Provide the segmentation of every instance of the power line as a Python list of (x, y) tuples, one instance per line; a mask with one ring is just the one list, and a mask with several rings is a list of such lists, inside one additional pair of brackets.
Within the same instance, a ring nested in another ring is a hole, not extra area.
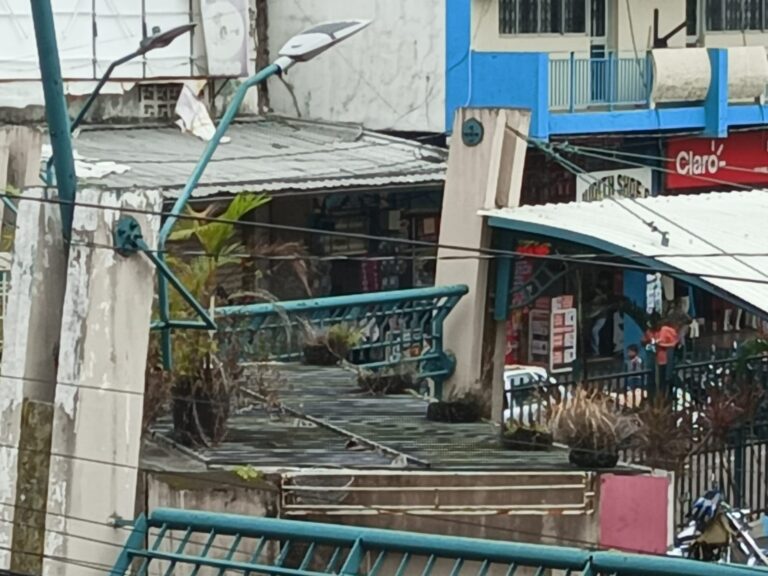
[[(702, 278), (759, 284), (768, 283), (768, 279), (746, 278), (742, 276), (721, 275), (704, 272), (683, 271), (666, 264), (659, 267), (612, 262), (601, 259), (594, 259), (558, 254), (554, 255), (532, 254), (525, 252), (499, 249), (470, 247), (401, 238), (380, 236), (358, 233), (332, 231), (314, 228), (227, 219), (198, 215), (179, 215), (177, 219), (184, 220), (200, 221), (208, 223), (220, 223), (249, 228), (260, 228), (330, 236), (387, 242), (387, 243), (483, 254), (503, 258), (518, 258), (578, 264), (588, 264), (602, 267), (641, 271), (642, 272), (671, 274), (684, 278)], [(54, 199), (21, 197), (23, 200), (54, 204), (68, 204), (84, 208), (105, 209), (103, 205), (80, 202), (70, 202)], [(161, 212), (129, 207), (119, 209), (124, 213), (139, 214), (153, 216), (168, 216), (171, 212)], [(631, 260), (638, 257), (649, 258), (637, 252), (612, 256), (616, 258), (625, 258)], [(116, 250), (115, 246), (91, 244), (95, 247)], [(674, 258), (674, 255), (663, 254), (658, 257)], [(437, 260), (444, 258), (438, 254)], [(694, 257), (689, 254), (684, 257)]]

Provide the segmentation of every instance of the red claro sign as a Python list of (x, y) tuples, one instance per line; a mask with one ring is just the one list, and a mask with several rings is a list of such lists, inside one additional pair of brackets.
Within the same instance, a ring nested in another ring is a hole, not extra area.
[(697, 188), (716, 188), (724, 185), (707, 179), (723, 181), (730, 183), (752, 185), (768, 184), (768, 131), (735, 133), (724, 139), (709, 139), (703, 138), (672, 140), (667, 143), (667, 165), (666, 188), (671, 190)]

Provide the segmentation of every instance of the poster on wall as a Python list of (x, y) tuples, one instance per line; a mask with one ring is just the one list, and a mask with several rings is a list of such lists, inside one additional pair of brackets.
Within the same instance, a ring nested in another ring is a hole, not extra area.
[(249, 33), (248, 12), (248, 0), (201, 0), (201, 9), (208, 66), (208, 77), (248, 77), (248, 59), (249, 55), (248, 44)]
[(610, 171), (593, 172), (576, 176), (576, 202), (583, 202), (599, 201), (612, 197), (635, 198), (642, 198), (650, 196), (652, 189), (653, 173), (651, 168), (639, 168)]
[[(525, 364), (529, 359), (523, 359), (524, 350), (522, 340), (522, 331), (527, 313), (523, 306), (527, 297), (523, 287), (530, 282), (534, 274), (534, 261), (525, 259), (519, 259), (515, 262), (512, 286), (513, 294), (511, 304), (512, 310), (507, 323), (507, 335), (505, 361), (505, 365)], [(551, 248), (549, 244), (533, 242), (520, 242), (516, 248), (517, 253), (545, 255), (550, 254)]]
[(550, 354), (550, 302), (548, 298), (542, 298), (537, 300), (533, 308), (528, 315), (529, 327), (528, 331), (529, 353), (529, 364), (546, 367), (548, 363)]
[(552, 299), (550, 335), (550, 372), (554, 374), (571, 372), (576, 361), (577, 347), (577, 311), (574, 305), (574, 298), (571, 294)]

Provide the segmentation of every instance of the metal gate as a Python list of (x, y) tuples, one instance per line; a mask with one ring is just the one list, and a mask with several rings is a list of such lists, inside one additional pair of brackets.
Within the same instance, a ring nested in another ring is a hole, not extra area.
[(761, 570), (738, 566), (717, 565), (673, 558), (633, 555), (536, 545), (390, 531), (355, 527), (172, 509), (157, 509), (147, 518), (140, 516), (110, 575), (115, 576), (164, 574), (168, 576), (192, 573), (198, 576), (234, 574), (264, 574), (284, 576), (315, 576), (325, 574), (337, 574), (350, 576), (471, 575), (505, 574), (513, 576), (535, 572), (541, 576), (551, 569), (568, 575), (665, 576), (742, 576), (767, 574)]

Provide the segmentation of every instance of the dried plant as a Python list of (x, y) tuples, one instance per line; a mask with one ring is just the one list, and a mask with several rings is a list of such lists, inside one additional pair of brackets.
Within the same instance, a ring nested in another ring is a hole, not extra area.
[(251, 255), (246, 267), (252, 268), (255, 263), (262, 259), (277, 260), (278, 262), (276, 269), (285, 264), (291, 268), (295, 276), (299, 281), (308, 296), (311, 296), (312, 291), (310, 286), (307, 249), (302, 243), (296, 242), (274, 242), (272, 243), (258, 243), (250, 247), (248, 250)]
[(304, 336), (304, 353), (306, 363), (312, 365), (333, 365), (346, 358), (349, 352), (361, 342), (363, 337), (362, 333), (358, 328), (345, 324), (336, 324), (327, 328), (318, 328), (314, 327), (306, 321), (302, 320)]
[(692, 415), (687, 411), (675, 411), (672, 402), (668, 399), (661, 396), (651, 401), (647, 401), (641, 406), (637, 413), (641, 426), (640, 430), (633, 436), (631, 446), (635, 454), (635, 460), (649, 467), (678, 472), (684, 466), (686, 458), (694, 451), (696, 441), (693, 430)]
[(575, 391), (572, 397), (558, 402), (552, 405), (549, 417), (549, 428), (555, 440), (572, 448), (591, 452), (612, 454), (617, 452), (633, 436), (641, 429), (640, 419), (635, 415), (622, 412), (611, 398), (596, 391), (581, 387)]
[(361, 389), (372, 395), (379, 396), (398, 394), (402, 394), (414, 387), (417, 379), (416, 368), (413, 364), (406, 364), (402, 363), (395, 366), (382, 369), (377, 371), (361, 370), (358, 373), (358, 384)]
[(707, 402), (703, 407), (701, 411), (702, 426), (714, 448), (719, 449), (723, 448), (727, 443), (730, 432), (742, 424), (746, 422), (746, 410), (744, 406), (740, 405), (738, 393), (721, 386), (708, 386), (706, 394)]

